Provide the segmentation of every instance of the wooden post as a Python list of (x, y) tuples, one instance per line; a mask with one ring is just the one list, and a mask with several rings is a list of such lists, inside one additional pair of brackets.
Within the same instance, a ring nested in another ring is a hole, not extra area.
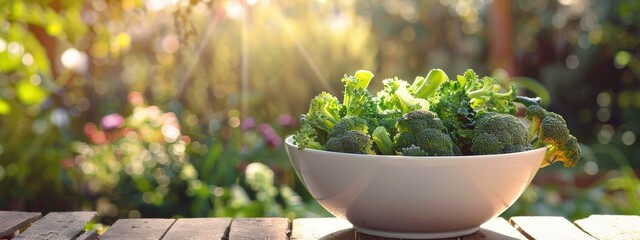
[(518, 74), (515, 62), (514, 39), (514, 34), (511, 13), (511, 0), (495, 0), (489, 5), (488, 24), (489, 56), (489, 66), (491, 71), (498, 68), (502, 68), (508, 72), (510, 76), (514, 76)]

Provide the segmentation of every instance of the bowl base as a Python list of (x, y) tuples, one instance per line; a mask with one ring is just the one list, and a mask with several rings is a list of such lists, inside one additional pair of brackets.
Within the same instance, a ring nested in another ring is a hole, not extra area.
[(432, 239), (449, 238), (462, 236), (471, 234), (479, 230), (480, 227), (475, 227), (467, 229), (453, 231), (441, 232), (427, 232), (423, 233), (417, 232), (402, 232), (382, 231), (359, 227), (354, 225), (353, 227), (356, 231), (370, 235), (382, 237), (394, 238), (407, 239)]

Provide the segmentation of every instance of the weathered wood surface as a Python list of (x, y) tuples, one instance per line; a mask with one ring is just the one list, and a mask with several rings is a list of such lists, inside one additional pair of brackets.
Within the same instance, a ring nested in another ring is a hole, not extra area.
[(575, 221), (575, 224), (582, 229), (582, 230), (599, 239), (618, 239), (622, 240), (633, 239), (640, 239), (640, 216), (632, 215), (593, 215), (587, 218)]
[(171, 227), (164, 237), (164, 239), (169, 239), (176, 240), (180, 239), (189, 240), (221, 239), (227, 236), (229, 227), (232, 220), (231, 218), (189, 218), (185, 219), (178, 219)]
[[(391, 239), (381, 237), (373, 236), (358, 232), (352, 228), (352, 226), (348, 221), (335, 218), (304, 218), (294, 220), (292, 226), (291, 240), (313, 239), (334, 240), (359, 239), (380, 240)], [(469, 235), (451, 239), (473, 240), (480, 239), (528, 239), (510, 225), (504, 218), (496, 218), (482, 225), (479, 231)]]
[(48, 214), (41, 219), (32, 224), (28, 229), (14, 238), (15, 239), (41, 239), (45, 240), (64, 239), (74, 239), (83, 234), (85, 225), (97, 215), (95, 212), (53, 212)]
[[(355, 239), (360, 240), (391, 240), (387, 238), (368, 235), (356, 231), (348, 221), (336, 218), (304, 218), (291, 221), (285, 218), (199, 218), (173, 219), (119, 219), (101, 235), (93, 231), (83, 232), (86, 223), (97, 215), (93, 212), (50, 213), (39, 220), (41, 214), (0, 211), (0, 239), (12, 239), (17, 230), (27, 229), (16, 235), (14, 239), (71, 239), (82, 240), (105, 239), (216, 239), (235, 240), (239, 239), (308, 240), (320, 239), (327, 240)], [(451, 239), (470, 240), (503, 239), (640, 239), (640, 216), (606, 215), (593, 215), (587, 218), (578, 220), (573, 223), (562, 217), (513, 217), (508, 221), (502, 218), (496, 218), (482, 225), (479, 231), (472, 234)]]
[(175, 219), (120, 219), (115, 222), (104, 234), (100, 236), (100, 239), (161, 239), (175, 221)]
[(527, 217), (512, 217), (510, 220), (513, 225), (525, 235), (533, 239), (582, 239), (589, 240), (595, 238), (581, 230), (576, 226), (566, 219), (562, 217), (544, 216)]
[(240, 218), (234, 220), (231, 224), (228, 238), (232, 240), (256, 240), (260, 239), (279, 240), (288, 240), (290, 231), (290, 221), (286, 218)]
[(8, 237), (8, 236), (12, 235), (17, 231), (25, 228), (32, 223), (38, 219), (42, 217), (42, 214), (37, 212), (24, 212), (4, 211), (0, 211), (0, 238)]

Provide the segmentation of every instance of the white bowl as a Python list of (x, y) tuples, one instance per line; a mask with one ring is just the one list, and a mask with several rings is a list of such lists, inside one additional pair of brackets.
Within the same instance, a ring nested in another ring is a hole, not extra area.
[(290, 135), (285, 141), (287, 153), (297, 174), (312, 196), (328, 211), (335, 216), (349, 221), (357, 231), (372, 235), (396, 238), (446, 238), (470, 234), (478, 230), (480, 225), (499, 215), (512, 205), (523, 192), (537, 172), (545, 154), (546, 147), (524, 152), (494, 155), (468, 156), (420, 157), (348, 154), (308, 149), (301, 150), (293, 143), (293, 139)]

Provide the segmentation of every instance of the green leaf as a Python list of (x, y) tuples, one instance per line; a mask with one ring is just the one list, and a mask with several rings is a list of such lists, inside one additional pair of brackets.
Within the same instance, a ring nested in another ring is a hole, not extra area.
[(18, 99), (23, 103), (27, 105), (38, 105), (42, 103), (48, 96), (48, 92), (38, 86), (33, 84), (26, 80), (24, 80), (17, 84), (16, 89)]
[(0, 99), (0, 115), (6, 115), (10, 114), (11, 110), (11, 106), (9, 102), (3, 99)]

